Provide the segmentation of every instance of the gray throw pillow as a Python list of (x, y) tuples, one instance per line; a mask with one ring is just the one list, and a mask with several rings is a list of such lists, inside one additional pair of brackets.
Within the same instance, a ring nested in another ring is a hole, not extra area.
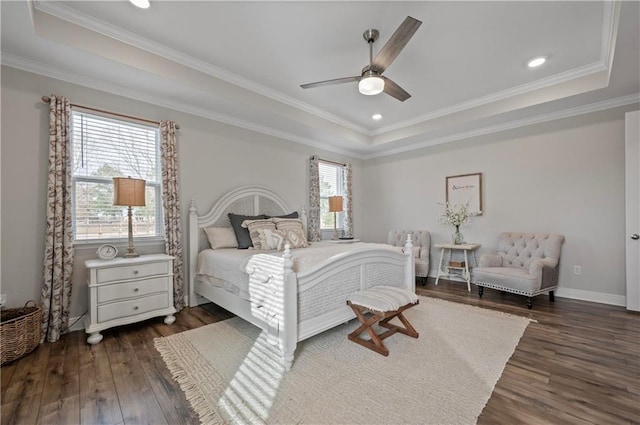
[(253, 246), (250, 236), (249, 230), (242, 227), (242, 223), (246, 220), (253, 220), (264, 219), (269, 218), (265, 215), (249, 216), (236, 214), (232, 213), (228, 213), (229, 220), (234, 231), (238, 244), (238, 249), (247, 249)]
[(285, 219), (290, 218), (292, 219), (299, 218), (299, 215), (297, 211), (295, 211), (293, 212), (285, 215), (273, 216), (268, 216), (267, 214), (266, 218), (281, 218)]

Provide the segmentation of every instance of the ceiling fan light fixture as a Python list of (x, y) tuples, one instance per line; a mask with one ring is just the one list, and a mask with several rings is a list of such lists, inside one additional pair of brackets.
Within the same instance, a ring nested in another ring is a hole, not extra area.
[(369, 71), (368, 76), (364, 76), (358, 83), (359, 92), (364, 95), (375, 95), (379, 94), (384, 91), (385, 82), (383, 79), (371, 71)]
[(129, 0), (131, 3), (137, 7), (142, 9), (146, 9), (150, 7), (150, 1), (148, 0)]

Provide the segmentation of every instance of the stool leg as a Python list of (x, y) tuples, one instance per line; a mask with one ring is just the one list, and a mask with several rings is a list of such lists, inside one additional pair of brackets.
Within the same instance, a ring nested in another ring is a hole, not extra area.
[[(419, 334), (411, 324), (402, 313), (399, 313), (395, 316), (393, 316), (380, 321), (379, 325), (386, 328), (390, 329), (394, 329), (398, 332), (411, 337), (418, 338)], [(387, 322), (393, 318), (396, 317), (401, 321), (405, 328)]]
[[(371, 327), (381, 318), (375, 315), (368, 319), (364, 316), (360, 310), (350, 305), (362, 325), (348, 335), (348, 339), (356, 343), (372, 350), (384, 356), (388, 356), (388, 350), (383, 343), (379, 336), (375, 333)], [(358, 336), (366, 330), (372, 340), (366, 340)]]
[[(407, 308), (404, 308), (395, 315), (386, 318), (380, 321), (379, 325), (386, 328), (391, 329), (395, 329), (395, 331), (411, 337), (418, 338), (419, 334), (411, 324), (402, 313)], [(399, 317), (398, 318), (404, 326), (404, 328), (388, 322), (395, 317)]]

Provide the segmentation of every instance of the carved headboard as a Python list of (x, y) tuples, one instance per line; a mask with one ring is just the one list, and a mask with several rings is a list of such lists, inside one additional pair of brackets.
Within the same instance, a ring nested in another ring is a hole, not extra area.
[[(272, 216), (277, 215), (287, 214), (293, 211), (282, 197), (273, 190), (263, 186), (242, 186), (227, 193), (218, 200), (207, 213), (198, 217), (195, 200), (191, 200), (188, 223), (188, 233), (189, 285), (193, 285), (198, 252), (209, 247), (203, 228), (211, 226), (226, 227), (231, 227), (227, 214), (232, 213), (247, 215), (267, 214)], [(306, 234), (307, 225), (306, 213), (304, 208), (299, 213)]]

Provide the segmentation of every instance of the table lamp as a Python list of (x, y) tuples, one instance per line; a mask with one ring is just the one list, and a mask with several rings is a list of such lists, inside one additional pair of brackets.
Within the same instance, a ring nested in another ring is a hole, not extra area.
[(332, 196), (328, 198), (329, 202), (329, 211), (334, 213), (334, 229), (333, 240), (339, 239), (337, 229), (337, 212), (343, 212), (343, 200), (342, 196)]
[(114, 193), (114, 198), (113, 205), (118, 206), (128, 206), (128, 245), (127, 252), (123, 257), (137, 257), (140, 255), (135, 252), (133, 244), (132, 206), (145, 206), (145, 180), (141, 179), (136, 179), (129, 177), (113, 177)]

